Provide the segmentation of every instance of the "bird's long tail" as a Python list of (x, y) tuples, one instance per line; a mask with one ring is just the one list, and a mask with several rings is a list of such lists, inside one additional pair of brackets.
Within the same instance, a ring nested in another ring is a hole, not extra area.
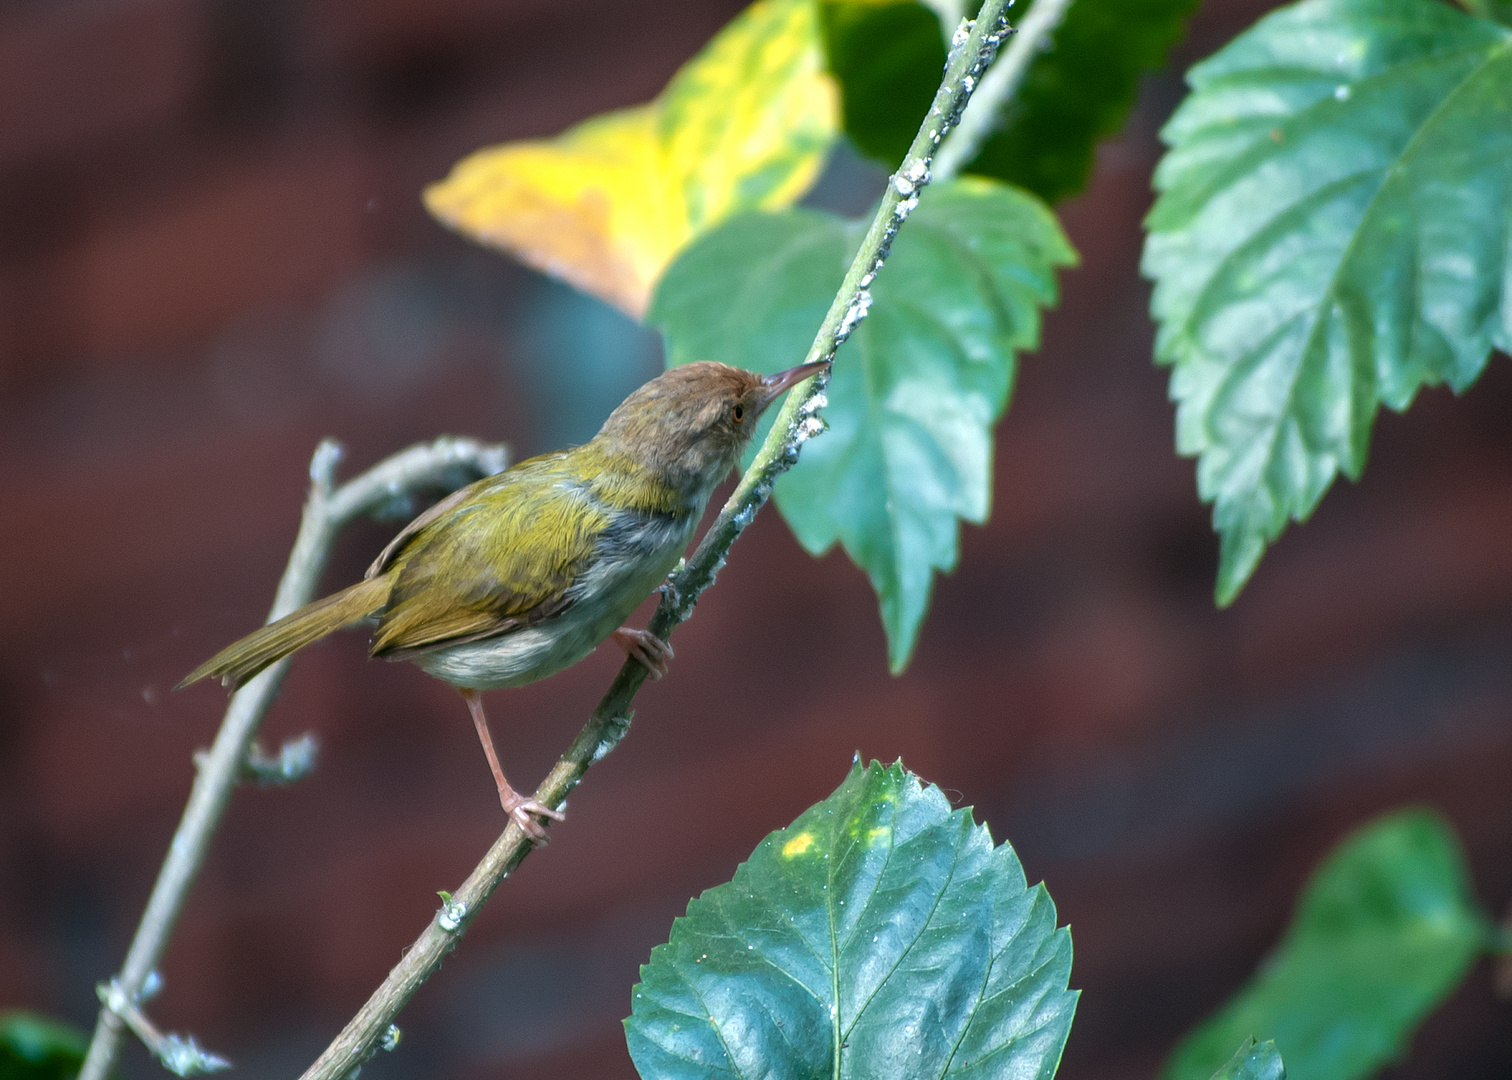
[(174, 689), (179, 689), (210, 677), (218, 677), (225, 686), (237, 688), (276, 661), (340, 628), (356, 623), (381, 609), (388, 599), (391, 582), (388, 574), (357, 584), (309, 604), (231, 644), (192, 671)]

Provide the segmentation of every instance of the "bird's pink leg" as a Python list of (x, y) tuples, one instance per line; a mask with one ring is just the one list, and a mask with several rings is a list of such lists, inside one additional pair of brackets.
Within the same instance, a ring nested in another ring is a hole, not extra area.
[(653, 680), (660, 680), (668, 673), (670, 661), (675, 657), (670, 644), (648, 631), (622, 627), (611, 633), (611, 638), (629, 656), (637, 660), (647, 668)]
[(496, 783), (503, 808), (532, 841), (544, 845), (547, 841), (547, 834), (543, 825), (531, 815), (538, 815), (558, 821), (564, 820), (563, 814), (546, 806), (535, 799), (523, 796), (514, 790), (505, 777), (492, 743), (479, 691), (458, 688), (467, 704)]

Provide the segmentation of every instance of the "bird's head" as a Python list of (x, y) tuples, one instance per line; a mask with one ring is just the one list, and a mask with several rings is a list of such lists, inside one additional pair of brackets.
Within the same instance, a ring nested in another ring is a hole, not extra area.
[(695, 362), (671, 368), (634, 391), (607, 419), (595, 440), (609, 453), (628, 459), (692, 499), (702, 501), (736, 464), (764, 411), (789, 388), (829, 366), (825, 360), (765, 376), (715, 362)]

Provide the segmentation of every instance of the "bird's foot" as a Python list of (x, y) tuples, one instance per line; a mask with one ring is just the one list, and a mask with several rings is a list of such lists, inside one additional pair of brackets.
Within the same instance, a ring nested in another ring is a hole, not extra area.
[(660, 680), (668, 673), (670, 661), (675, 657), (670, 644), (648, 631), (621, 627), (613, 632), (612, 639), (626, 654), (643, 664), (648, 670), (653, 680)]
[(565, 820), (564, 814), (547, 806), (533, 798), (521, 796), (510, 787), (500, 790), (501, 804), (506, 812), (533, 843), (544, 846), (549, 840), (544, 825), (532, 815), (536, 815), (560, 822)]

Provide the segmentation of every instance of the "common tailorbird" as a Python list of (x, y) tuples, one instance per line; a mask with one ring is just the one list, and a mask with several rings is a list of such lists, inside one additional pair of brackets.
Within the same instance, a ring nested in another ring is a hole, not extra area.
[(371, 656), (409, 660), (458, 689), (467, 703), (505, 810), (533, 840), (544, 841), (545, 827), (532, 815), (561, 820), (560, 813), (512, 789), (495, 754), (481, 701), (481, 691), (532, 683), (581, 660), (608, 636), (660, 679), (673, 655), (669, 645), (648, 631), (623, 627), (623, 622), (672, 570), (701, 518), (714, 487), (733, 469), (762, 412), (787, 389), (824, 369), (825, 360), (764, 377), (722, 364), (699, 362), (673, 368), (644, 384), (615, 409), (591, 442), (530, 459), (454, 492), (411, 521), (382, 551), (359, 583), (307, 605), (228, 646), (188, 675), (179, 687), (213, 676), (236, 688), (279, 659), (343, 627), (377, 618)]

